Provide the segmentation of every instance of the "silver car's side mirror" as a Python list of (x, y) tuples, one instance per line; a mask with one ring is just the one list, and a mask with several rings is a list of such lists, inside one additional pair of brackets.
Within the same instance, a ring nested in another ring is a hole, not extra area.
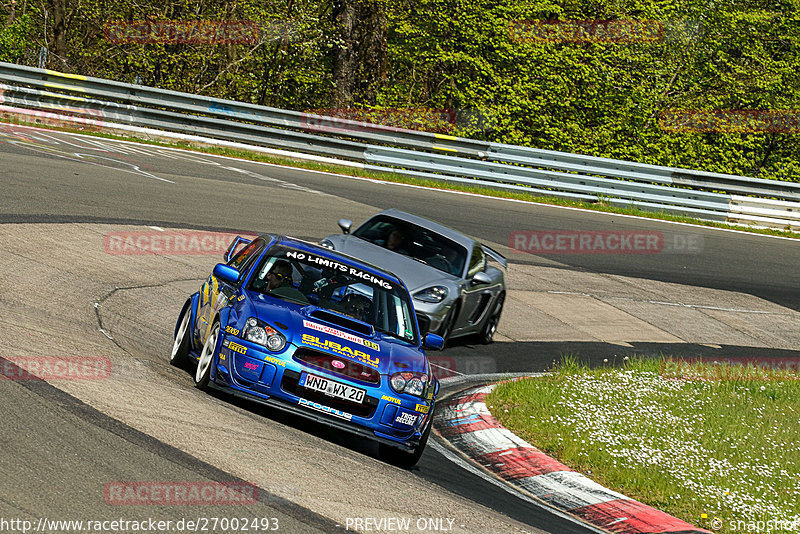
[(348, 219), (343, 218), (338, 221), (338, 224), (344, 234), (349, 234), (350, 230), (352, 226), (352, 221)]
[(471, 285), (486, 284), (491, 284), (491, 277), (485, 272), (482, 271), (475, 274), (471, 280)]

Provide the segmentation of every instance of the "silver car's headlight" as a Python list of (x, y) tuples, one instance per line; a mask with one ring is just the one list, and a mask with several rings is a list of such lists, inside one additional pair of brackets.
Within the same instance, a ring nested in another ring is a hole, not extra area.
[(332, 242), (331, 241), (327, 239), (323, 239), (319, 244), (321, 246), (329, 249), (334, 250), (334, 246)]
[(448, 289), (444, 286), (433, 286), (417, 292), (413, 296), (413, 298), (427, 303), (438, 303), (444, 300), (448, 295)]
[(247, 320), (242, 336), (243, 339), (261, 345), (274, 352), (278, 352), (284, 348), (286, 344), (286, 340), (283, 335), (270, 326), (263, 322), (252, 317)]

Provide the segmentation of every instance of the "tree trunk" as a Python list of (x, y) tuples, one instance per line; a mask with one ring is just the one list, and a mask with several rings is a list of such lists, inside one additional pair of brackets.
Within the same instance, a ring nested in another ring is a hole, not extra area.
[(66, 65), (66, 58), (67, 54), (66, 45), (66, 0), (53, 0), (52, 4), (53, 22), (53, 40), (51, 48), (53, 53), (57, 56), (58, 60)]
[(335, 86), (332, 102), (333, 108), (346, 108), (357, 102), (374, 105), (379, 90), (385, 78), (387, 51), (387, 18), (385, 4), (382, 0), (334, 0), (333, 17), (341, 42), (334, 51), (333, 78)]

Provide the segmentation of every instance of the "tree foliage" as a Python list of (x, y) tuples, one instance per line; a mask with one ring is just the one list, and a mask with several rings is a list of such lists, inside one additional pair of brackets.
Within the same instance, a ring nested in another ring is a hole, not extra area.
[[(668, 110), (800, 110), (800, 0), (522, 0), (518, 3), (495, 0), (222, 0), (113, 3), (106, 0), (84, 0), (66, 3), (65, 26), (66, 57), (51, 57), (50, 68), (167, 88), (298, 110), (365, 106), (385, 109), (456, 110), (452, 134), (554, 150), (777, 179), (800, 181), (800, 133), (769, 133), (670, 132), (663, 129), (659, 119)], [(252, 20), (262, 28), (258, 43), (205, 46), (185, 44), (116, 44), (104, 39), (103, 28), (111, 20)], [(540, 40), (514, 30), (516, 21), (617, 21), (650, 21), (662, 28), (658, 40)], [(0, 30), (0, 59), (32, 63), (39, 46), (54, 47), (52, 20), (57, 0), (16, 8), (16, 18)], [(0, 7), (0, 20), (9, 20), (10, 7)]]

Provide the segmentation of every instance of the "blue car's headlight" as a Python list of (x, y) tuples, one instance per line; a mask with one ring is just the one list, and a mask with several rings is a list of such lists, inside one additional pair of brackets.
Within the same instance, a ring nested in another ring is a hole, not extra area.
[(424, 396), (428, 383), (428, 376), (422, 373), (406, 372), (392, 374), (390, 381), (392, 388), (399, 393), (405, 393), (420, 397)]
[(242, 334), (242, 338), (248, 341), (261, 345), (274, 352), (278, 352), (284, 348), (286, 344), (286, 340), (283, 335), (267, 324), (252, 317), (247, 320)]
[(438, 303), (445, 299), (448, 295), (448, 289), (444, 286), (433, 286), (417, 292), (413, 296), (414, 299), (429, 303)]

